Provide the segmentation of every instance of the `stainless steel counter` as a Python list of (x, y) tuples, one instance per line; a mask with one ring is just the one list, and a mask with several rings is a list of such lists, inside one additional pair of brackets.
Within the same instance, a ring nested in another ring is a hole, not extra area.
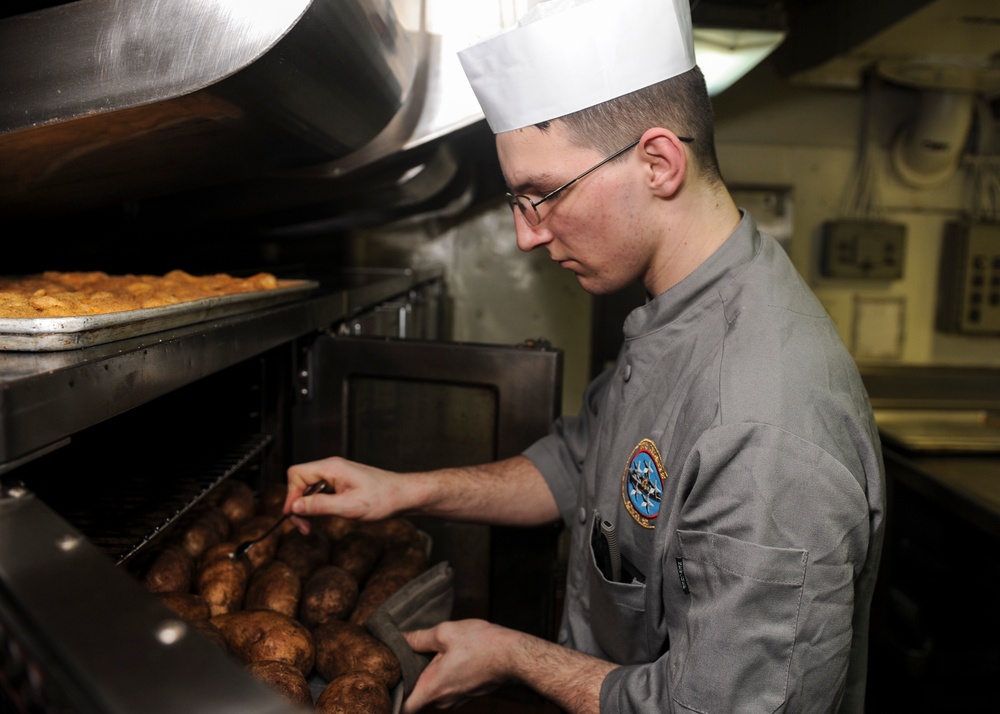
[(861, 372), (873, 406), (882, 438), (888, 477), (992, 534), (1000, 535), (1000, 425), (995, 418), (1000, 412), (1000, 368), (925, 365), (862, 367)]
[(938, 505), (951, 511), (957, 516), (995, 536), (1000, 537), (1000, 455), (978, 454), (930, 454), (908, 453), (886, 447), (884, 455), (889, 478), (894, 479)]
[(1000, 592), (1000, 453), (994, 450), (992, 417), (1000, 406), (1000, 369), (935, 366), (884, 367), (861, 371), (878, 420), (887, 475), (887, 528), (872, 613), (869, 667), (869, 711), (993, 711), (996, 703), (995, 683), (1000, 672), (1000, 619), (995, 608)]

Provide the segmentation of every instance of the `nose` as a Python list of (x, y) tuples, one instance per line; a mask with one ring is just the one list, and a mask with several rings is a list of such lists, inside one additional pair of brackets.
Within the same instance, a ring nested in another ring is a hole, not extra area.
[(516, 240), (518, 248), (525, 253), (550, 243), (552, 239), (552, 235), (545, 226), (544, 222), (538, 226), (532, 227), (525, 219), (518, 210), (514, 210), (514, 215)]

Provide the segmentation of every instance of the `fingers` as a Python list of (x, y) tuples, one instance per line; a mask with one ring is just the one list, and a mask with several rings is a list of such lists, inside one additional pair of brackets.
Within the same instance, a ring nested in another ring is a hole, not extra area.
[(309, 462), (290, 466), (287, 471), (287, 479), (288, 487), (283, 508), (284, 513), (294, 512), (293, 504), (299, 501), (305, 489), (323, 479), (321, 473), (321, 462)]
[(435, 652), (430, 663), (422, 672), (404, 706), (404, 712), (414, 713), (429, 705), (439, 708), (453, 708), (461, 705), (471, 697), (481, 695), (495, 688), (501, 680), (502, 671), (494, 665), (495, 651), (505, 646), (495, 636), (500, 630), (481, 620), (444, 621), (429, 629), (407, 631), (402, 634), (410, 648), (417, 652)]
[[(412, 494), (419, 493), (419, 489), (404, 487), (411, 483), (409, 478), (401, 478), (400, 474), (353, 462), (340, 457), (331, 457), (323, 460), (293, 465), (288, 470), (288, 489), (283, 512), (304, 516), (330, 515), (365, 521), (371, 521), (388, 518), (412, 508), (413, 500)], [(305, 489), (318, 482), (325, 482), (333, 491), (304, 496)]]
[(331, 491), (335, 493), (341, 490), (339, 480), (347, 462), (339, 457), (331, 457), (322, 460), (291, 465), (287, 471), (288, 490), (282, 512), (304, 515), (316, 515), (330, 512), (332, 501), (313, 501), (321, 495), (317, 494), (302, 498), (306, 489), (320, 482), (326, 482), (328, 486), (328, 494), (322, 497), (326, 499), (332, 499)]
[(418, 682), (413, 691), (404, 702), (402, 710), (403, 714), (416, 714), (432, 704), (437, 709), (455, 709), (470, 701), (471, 697), (457, 694), (449, 697), (442, 697), (435, 699), (426, 696), (418, 678)]
[(418, 678), (418, 683), (411, 694), (404, 700), (402, 710), (403, 714), (416, 714), (431, 702), (422, 693)]
[[(358, 464), (339, 457), (332, 457), (322, 460), (294, 465), (288, 468), (288, 491), (284, 507), (285, 512), (303, 516), (332, 515), (361, 520), (375, 520), (393, 515), (387, 495), (392, 489), (385, 484), (389, 474), (380, 470)], [(326, 482), (334, 492), (320, 493), (304, 496), (305, 489), (320, 481)]]

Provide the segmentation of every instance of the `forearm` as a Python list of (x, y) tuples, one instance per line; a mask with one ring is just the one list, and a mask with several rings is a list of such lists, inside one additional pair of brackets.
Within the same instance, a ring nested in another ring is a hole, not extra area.
[(408, 474), (401, 477), (399, 497), (402, 511), (456, 520), (472, 521), (497, 525), (537, 525), (558, 520), (559, 513), (556, 503), (544, 479), (529, 459), (521, 456), (487, 464)]
[[(328, 514), (363, 520), (374, 520), (399, 515), (428, 515), (451, 519), (498, 525), (538, 525), (558, 520), (559, 512), (551, 492), (543, 477), (530, 460), (522, 455), (500, 461), (476, 466), (400, 474), (360, 464), (336, 457), (291, 466), (288, 471), (289, 490), (284, 509), (303, 516)], [(324, 480), (334, 491), (301, 498), (305, 487)]]
[(557, 706), (561, 711), (577, 714), (597, 714), (600, 709), (600, 693), (605, 677), (618, 665), (521, 633), (515, 633), (519, 640), (515, 646), (517, 655), (512, 658), (511, 679), (526, 686)]
[(436, 653), (422, 673), (404, 707), (405, 714), (415, 714), (431, 704), (444, 708), (455, 706), (470, 698), (484, 694), (505, 683), (516, 683), (532, 689), (564, 711), (574, 714), (598, 714), (600, 707), (601, 687), (607, 675), (616, 665), (521, 632), (478, 620), (463, 620), (442, 623), (430, 629), (403, 633), (413, 651)]

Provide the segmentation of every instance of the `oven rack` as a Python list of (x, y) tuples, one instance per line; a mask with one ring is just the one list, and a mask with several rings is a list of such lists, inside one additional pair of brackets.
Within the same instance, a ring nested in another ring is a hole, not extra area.
[(232, 477), (249, 477), (247, 473), (256, 465), (256, 459), (274, 439), (270, 434), (251, 434), (239, 443), (219, 448), (216, 454), (194, 458), (182, 449), (173, 457), (159, 456), (156, 461), (150, 459), (128, 473), (107, 474), (78, 488), (67, 489), (64, 485), (47, 492), (36, 490), (38, 496), (119, 565), (128, 563), (145, 550), (149, 543), (183, 520), (187, 514), (198, 507), (215, 487)]

